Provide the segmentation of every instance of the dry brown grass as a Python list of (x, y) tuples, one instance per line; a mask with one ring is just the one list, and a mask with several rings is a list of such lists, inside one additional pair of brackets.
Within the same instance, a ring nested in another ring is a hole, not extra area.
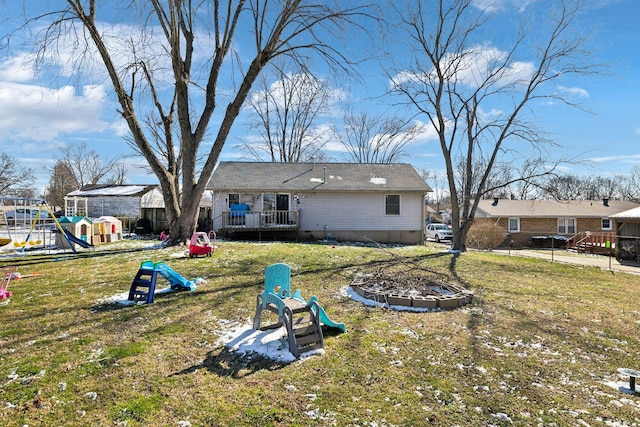
[[(31, 256), (3, 263), (19, 263), (21, 273), (42, 272), (44, 277), (16, 281), (12, 301), (0, 307), (0, 424), (5, 426), (94, 425), (165, 426), (225, 426), (334, 425), (338, 426), (491, 425), (639, 425), (640, 397), (615, 390), (607, 382), (623, 381), (615, 375), (617, 367), (639, 367), (640, 277), (536, 260), (482, 253), (452, 254), (438, 252), (436, 246), (380, 248), (279, 243), (267, 244), (222, 242), (212, 258), (175, 258), (176, 249), (134, 251), (129, 249), (100, 252), (86, 256)], [(248, 323), (253, 315), (264, 268), (273, 262), (285, 262), (293, 267), (293, 288), (300, 288), (306, 297), (315, 295), (332, 318), (347, 324), (348, 332), (325, 336), (325, 355), (283, 366), (262, 357), (241, 357), (217, 343), (226, 322)], [(343, 297), (340, 291), (359, 273), (397, 268), (399, 260), (441, 272), (476, 292), (473, 303), (460, 310), (414, 314), (367, 307)], [(141, 260), (164, 261), (186, 278), (203, 277), (208, 281), (195, 291), (160, 296), (153, 305), (113, 306), (98, 301), (127, 290)]]

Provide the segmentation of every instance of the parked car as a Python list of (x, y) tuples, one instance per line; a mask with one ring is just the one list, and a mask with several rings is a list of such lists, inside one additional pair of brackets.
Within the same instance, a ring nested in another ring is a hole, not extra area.
[(428, 239), (432, 239), (438, 242), (445, 240), (451, 240), (453, 236), (453, 232), (446, 224), (436, 223), (427, 224), (425, 231), (425, 237)]
[[(39, 209), (23, 208), (17, 208), (17, 209), (5, 212), (4, 216), (7, 221), (9, 221), (18, 223), (23, 222), (29, 222), (33, 221), (36, 217)], [(49, 213), (45, 210), (40, 210), (40, 219), (49, 219)]]

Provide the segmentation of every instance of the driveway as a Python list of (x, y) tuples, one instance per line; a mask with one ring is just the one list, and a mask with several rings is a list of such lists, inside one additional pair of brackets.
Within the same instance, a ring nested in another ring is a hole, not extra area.
[(606, 270), (626, 272), (634, 274), (640, 274), (640, 264), (629, 261), (619, 261), (614, 257), (609, 257), (600, 255), (580, 254), (569, 252), (562, 250), (541, 250), (519, 249), (504, 250), (500, 249), (491, 251), (494, 253), (510, 256), (518, 256), (545, 259), (554, 262), (596, 267)]

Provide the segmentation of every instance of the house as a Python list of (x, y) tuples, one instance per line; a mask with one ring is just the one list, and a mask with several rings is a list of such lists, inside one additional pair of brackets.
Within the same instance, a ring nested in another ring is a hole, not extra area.
[(434, 222), (438, 219), (438, 215), (436, 210), (432, 207), (428, 205), (425, 205), (425, 222), (428, 223)]
[(412, 244), (422, 243), (425, 216), (424, 199), (430, 188), (410, 164), (301, 163), (222, 162), (217, 166), (207, 188), (211, 191), (213, 207), (213, 228), (219, 232), (228, 235), (251, 232), (261, 237), (288, 239), (392, 242)]
[[(119, 185), (100, 184), (86, 186), (70, 193), (65, 198), (65, 215), (80, 215), (94, 218), (109, 216), (127, 220), (127, 229), (132, 230), (135, 225), (135, 220), (142, 218), (148, 219), (153, 233), (158, 234), (163, 230), (168, 230), (164, 201), (159, 185)], [(200, 209), (199, 224), (202, 228), (210, 225), (211, 213), (210, 198), (203, 197)]]
[(492, 200), (480, 200), (477, 211), (474, 217), (474, 222), (490, 221), (500, 226), (508, 237), (508, 242), (514, 247), (539, 246), (572, 238), (576, 241), (586, 238), (602, 237), (604, 241), (613, 239), (613, 221), (612, 216), (639, 206), (637, 202), (604, 199), (600, 201), (578, 200), (563, 201), (549, 200), (510, 200), (497, 198)]

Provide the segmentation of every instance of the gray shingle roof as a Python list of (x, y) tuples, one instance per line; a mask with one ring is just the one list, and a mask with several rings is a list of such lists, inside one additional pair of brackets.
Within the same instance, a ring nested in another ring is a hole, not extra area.
[(99, 184), (94, 185), (89, 185), (69, 193), (67, 196), (74, 197), (74, 196), (81, 197), (93, 197), (116, 196), (141, 196), (159, 186), (157, 185), (141, 185), (127, 184), (121, 185)]
[(480, 200), (476, 217), (526, 217), (549, 218), (574, 217), (605, 218), (613, 215), (633, 208), (638, 207), (638, 203), (630, 201), (611, 200), (607, 201), (609, 206), (605, 206), (601, 200), (594, 201), (586, 200), (573, 200), (567, 201), (545, 200), (517, 200), (499, 199), (497, 204), (493, 206), (493, 200)]
[(251, 162), (221, 162), (215, 170), (207, 188), (211, 190), (222, 191), (348, 191), (413, 191), (428, 192), (432, 190), (410, 164), (365, 164), (343, 163), (273, 163)]

